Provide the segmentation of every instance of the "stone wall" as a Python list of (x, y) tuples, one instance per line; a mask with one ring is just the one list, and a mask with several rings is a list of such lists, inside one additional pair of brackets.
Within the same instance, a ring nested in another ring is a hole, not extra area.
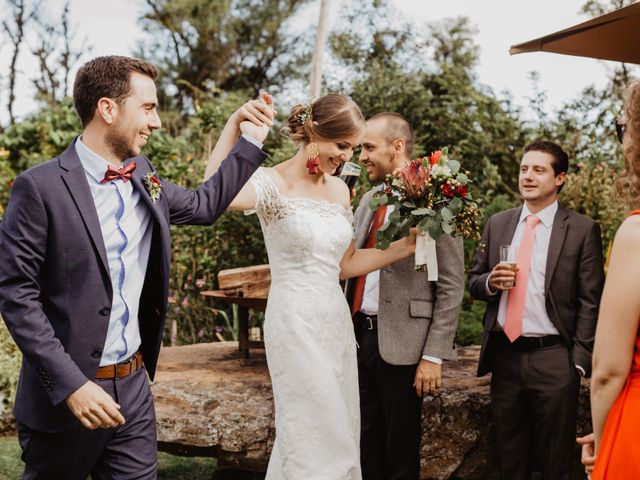
[[(239, 359), (236, 343), (214, 343), (179, 347), (163, 348), (156, 380), (152, 386), (157, 410), (159, 448), (174, 454), (214, 456), (218, 459), (218, 469), (264, 472), (266, 468), (275, 433), (273, 419), (273, 399), (263, 350), (252, 351), (250, 360)], [(446, 363), (443, 369), (443, 388), (438, 396), (425, 398), (423, 409), (421, 479), (489, 479), (495, 471), (491, 445), (491, 418), (489, 404), (489, 377), (479, 379), (474, 376), (479, 351), (477, 347), (459, 349), (459, 361)], [(582, 381), (578, 429), (581, 434), (589, 429), (588, 406), (588, 382)], [(579, 471), (579, 451), (576, 446), (576, 470)]]

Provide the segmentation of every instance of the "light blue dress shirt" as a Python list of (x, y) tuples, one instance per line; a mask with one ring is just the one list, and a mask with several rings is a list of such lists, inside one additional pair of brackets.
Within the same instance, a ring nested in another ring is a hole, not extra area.
[(94, 201), (106, 250), (113, 293), (112, 305), (106, 338), (101, 359), (100, 366), (122, 362), (137, 351), (141, 343), (138, 314), (140, 298), (149, 258), (152, 231), (151, 224), (152, 218), (150, 210), (144, 203), (138, 190), (134, 189), (130, 181), (124, 182), (120, 179), (101, 184), (109, 163), (92, 151), (79, 138), (76, 142), (76, 150), (85, 172)]

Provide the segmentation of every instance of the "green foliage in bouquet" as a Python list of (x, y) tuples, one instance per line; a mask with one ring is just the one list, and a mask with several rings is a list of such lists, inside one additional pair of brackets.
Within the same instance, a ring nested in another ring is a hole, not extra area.
[(469, 192), (469, 173), (461, 168), (460, 162), (449, 158), (446, 146), (427, 157), (410, 160), (402, 170), (398, 169), (386, 177), (388, 188), (376, 194), (369, 205), (374, 211), (381, 205), (390, 205), (394, 207), (385, 224), (376, 232), (377, 248), (387, 249), (394, 238), (408, 235), (411, 228), (416, 227), (422, 232), (428, 233), (435, 241), (443, 234), (478, 239), (480, 226), (480, 215), (478, 206)]

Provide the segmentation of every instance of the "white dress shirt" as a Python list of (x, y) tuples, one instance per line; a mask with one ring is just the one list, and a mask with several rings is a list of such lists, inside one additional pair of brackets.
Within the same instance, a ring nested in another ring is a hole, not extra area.
[[(377, 315), (379, 308), (379, 295), (380, 271), (376, 270), (366, 275), (362, 304), (360, 311), (367, 315)], [(422, 359), (438, 364), (442, 364), (442, 359), (427, 355), (423, 355)], [(389, 205), (386, 212), (385, 223), (394, 209), (394, 205)]]
[[(555, 202), (536, 214), (540, 221), (535, 230), (535, 238), (525, 299), (522, 336), (535, 337), (550, 335), (560, 334), (551, 321), (547, 313), (545, 303), (545, 281), (546, 267), (549, 245), (554, 220), (559, 204)], [(532, 214), (525, 203), (522, 209), (519, 221), (510, 244), (517, 247), (511, 250), (517, 250), (526, 226), (526, 217)], [(500, 327), (504, 327), (506, 316), (506, 309), (510, 291), (504, 291), (501, 297), (499, 307), (497, 319)]]
[(85, 172), (98, 216), (107, 257), (113, 293), (112, 305), (106, 338), (101, 359), (100, 366), (121, 362), (135, 353), (141, 344), (138, 315), (140, 298), (148, 263), (151, 240), (151, 212), (142, 200), (140, 192), (133, 187), (130, 181), (124, 182), (120, 179), (101, 184), (109, 163), (92, 151), (79, 138), (76, 142), (76, 150)]

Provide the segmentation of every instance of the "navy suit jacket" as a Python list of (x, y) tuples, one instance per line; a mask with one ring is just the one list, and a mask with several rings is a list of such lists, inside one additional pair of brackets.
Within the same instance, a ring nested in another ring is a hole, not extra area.
[[(23, 360), (14, 410), (17, 420), (34, 429), (42, 431), (59, 431), (76, 421), (63, 400), (88, 381), (95, 378), (108, 328), (113, 293), (100, 225), (85, 172), (75, 150), (75, 140), (61, 156), (25, 171), (15, 180), (6, 214), (0, 226), (0, 312), (23, 356)], [(169, 224), (189, 224), (210, 225), (221, 215), (266, 156), (258, 147), (241, 138), (215, 175), (193, 192), (163, 180), (160, 196), (155, 205), (144, 187), (143, 177), (154, 168), (146, 157), (135, 157), (137, 167), (130, 180), (152, 213), (152, 237), (149, 261), (140, 300), (139, 321), (142, 343), (140, 348), (148, 374), (153, 380), (163, 335), (168, 293), (169, 266), (171, 253)]]

